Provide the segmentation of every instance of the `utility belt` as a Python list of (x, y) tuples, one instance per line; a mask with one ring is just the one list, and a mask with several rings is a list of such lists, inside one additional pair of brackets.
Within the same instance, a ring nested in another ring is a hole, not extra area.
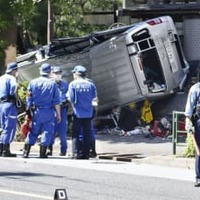
[(33, 110), (38, 109), (53, 109), (53, 107), (51, 106), (35, 106), (31, 109)]
[(200, 114), (198, 109), (198, 112), (196, 106), (193, 111), (193, 113), (191, 119), (191, 120), (193, 124), (200, 119)]
[(1, 97), (0, 99), (0, 103), (7, 103), (7, 102), (11, 103), (16, 104), (16, 98), (11, 96), (12, 97)]

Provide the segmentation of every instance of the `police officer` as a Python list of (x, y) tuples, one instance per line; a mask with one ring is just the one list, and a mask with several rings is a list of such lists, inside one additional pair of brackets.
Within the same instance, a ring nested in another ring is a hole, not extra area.
[[(77, 159), (89, 159), (89, 155), (91, 138), (91, 122), (93, 114), (93, 108), (92, 103), (93, 99), (97, 96), (96, 92), (96, 88), (93, 82), (89, 81), (85, 78), (86, 72), (86, 68), (80, 65), (78, 65), (72, 70), (74, 81), (70, 82), (68, 91), (67, 95), (72, 105), (73, 111), (73, 115), (72, 136), (72, 140), (76, 139)], [(83, 148), (80, 152), (79, 139), (81, 131), (81, 127), (83, 130)]]
[(2, 131), (0, 139), (0, 156), (7, 157), (16, 157), (16, 154), (12, 154), (10, 151), (10, 144), (13, 140), (15, 135), (17, 123), (17, 118), (16, 97), (16, 93), (17, 83), (16, 79), (17, 73), (17, 69), (18, 67), (16, 62), (12, 62), (7, 65), (6, 73), (2, 76), (0, 78), (0, 119)]
[(23, 156), (25, 158), (28, 158), (31, 146), (35, 144), (37, 138), (40, 133), (42, 134), (40, 146), (40, 158), (47, 158), (46, 150), (48, 145), (50, 145), (51, 139), (54, 133), (55, 117), (55, 111), (56, 113), (56, 117), (58, 124), (61, 120), (60, 109), (60, 102), (59, 91), (56, 83), (50, 79), (51, 67), (49, 63), (43, 63), (40, 68), (40, 77), (35, 79), (30, 82), (27, 88), (27, 96), (26, 100), (27, 112), (31, 116), (32, 120), (32, 125), (30, 131), (27, 136), (25, 142)]
[(53, 145), (55, 137), (55, 136), (57, 133), (60, 139), (60, 156), (65, 156), (67, 151), (67, 117), (68, 101), (66, 95), (66, 94), (68, 90), (68, 84), (66, 81), (62, 80), (62, 69), (59, 67), (54, 67), (52, 70), (53, 78), (57, 84), (57, 85), (59, 89), (60, 98), (61, 114), (61, 121), (59, 124), (56, 120), (55, 125), (55, 131), (49, 147), (48, 146), (49, 152), (48, 150), (48, 155), (52, 155), (53, 149)]
[[(186, 116), (185, 125), (185, 130), (189, 133), (191, 134), (194, 144), (196, 152), (195, 159), (195, 167), (196, 181), (194, 186), (196, 187), (200, 187), (200, 82), (198, 82), (191, 87), (188, 94), (185, 110), (185, 118)], [(196, 117), (194, 118), (193, 119), (194, 108), (196, 111)], [(196, 106), (196, 110), (195, 108)]]
[[(89, 155), (91, 158), (95, 158), (97, 156), (96, 149), (96, 133), (93, 119), (94, 119), (97, 113), (98, 101), (97, 95), (96, 94), (96, 99), (95, 97), (92, 101), (93, 110), (93, 114), (91, 124), (91, 136), (90, 151)], [(80, 141), (80, 144), (82, 144), (83, 134), (83, 130), (81, 127), (80, 139), (79, 137)], [(93, 82), (93, 80), (88, 78), (84, 78), (91, 82)]]

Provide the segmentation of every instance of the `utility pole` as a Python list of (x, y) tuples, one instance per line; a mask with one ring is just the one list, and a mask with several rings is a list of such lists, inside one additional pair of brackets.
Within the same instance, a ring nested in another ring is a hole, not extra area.
[(53, 21), (52, 20), (53, 16), (51, 4), (51, 0), (48, 0), (48, 14), (47, 29), (47, 44), (50, 44), (52, 40), (53, 36)]

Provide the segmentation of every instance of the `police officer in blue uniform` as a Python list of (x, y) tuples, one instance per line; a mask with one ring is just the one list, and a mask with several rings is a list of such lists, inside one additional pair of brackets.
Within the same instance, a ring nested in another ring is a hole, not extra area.
[[(200, 187), (200, 82), (198, 82), (191, 87), (189, 91), (185, 109), (185, 118), (186, 116), (185, 125), (185, 130), (189, 133), (191, 134), (194, 144), (196, 153), (195, 158), (195, 167), (196, 181), (194, 186), (196, 187)], [(195, 117), (194, 115), (195, 113)]]
[(61, 123), (55, 122), (55, 131), (50, 145), (48, 148), (48, 155), (52, 155), (53, 151), (53, 145), (56, 134), (58, 134), (58, 135), (60, 139), (60, 156), (65, 156), (67, 151), (67, 122), (68, 124), (67, 117), (68, 101), (66, 95), (66, 94), (68, 90), (68, 84), (66, 81), (62, 80), (62, 69), (59, 67), (57, 66), (52, 69), (53, 78), (55, 81), (59, 89), (60, 98), (61, 116)]
[(40, 158), (46, 158), (48, 157), (46, 153), (47, 147), (50, 145), (51, 139), (54, 133), (55, 119), (55, 111), (56, 113), (56, 119), (58, 123), (61, 121), (60, 108), (60, 100), (59, 91), (56, 83), (50, 79), (51, 70), (51, 66), (47, 63), (43, 63), (40, 68), (40, 77), (35, 79), (30, 82), (27, 88), (27, 96), (26, 100), (27, 112), (31, 116), (32, 120), (32, 125), (30, 131), (27, 136), (25, 142), (24, 150), (23, 155), (24, 158), (28, 158), (31, 146), (35, 144), (36, 141), (39, 134), (41, 133), (40, 152)]
[(17, 67), (18, 69), (17, 63), (13, 62), (12, 62), (7, 65), (6, 73), (2, 76), (0, 78), (0, 120), (2, 131), (0, 139), (0, 156), (7, 157), (16, 157), (16, 154), (12, 154), (10, 151), (10, 144), (13, 140), (15, 135), (17, 123), (17, 116), (16, 99), (16, 95), (17, 83), (16, 79), (17, 73)]
[[(95, 158), (97, 156), (96, 149), (96, 133), (93, 119), (94, 119), (97, 114), (98, 99), (96, 96), (95, 100), (94, 98), (92, 102), (93, 108), (93, 114), (91, 124), (91, 139), (90, 150), (90, 154), (89, 154), (91, 158)], [(80, 144), (82, 143), (83, 135), (83, 129), (81, 128), (80, 140)], [(87, 80), (93, 82), (92, 80), (87, 78)]]
[[(72, 141), (73, 140), (75, 139), (76, 143), (77, 155), (77, 159), (89, 159), (89, 155), (91, 138), (91, 122), (93, 114), (93, 108), (92, 103), (93, 99), (97, 96), (96, 88), (93, 82), (89, 81), (85, 78), (86, 72), (86, 68), (80, 65), (78, 65), (72, 70), (74, 81), (70, 82), (68, 91), (67, 96), (72, 105), (73, 113), (72, 137)], [(83, 148), (80, 152), (79, 139), (81, 131), (81, 127), (83, 130)]]

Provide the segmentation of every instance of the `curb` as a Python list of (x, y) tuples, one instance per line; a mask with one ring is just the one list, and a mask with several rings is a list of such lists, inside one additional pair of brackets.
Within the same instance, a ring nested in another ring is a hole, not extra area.
[(98, 155), (97, 158), (100, 159), (113, 160), (117, 161), (130, 162), (137, 164), (145, 164), (158, 165), (170, 167), (174, 167), (190, 169), (194, 169), (195, 162), (194, 158), (187, 158), (179, 157), (172, 155), (168, 156), (154, 156), (142, 157), (141, 155), (133, 154), (107, 154), (103, 155)]
[(184, 158), (172, 156), (152, 156), (142, 159), (132, 159), (132, 163), (133, 162), (137, 164), (145, 164), (158, 165), (170, 167), (175, 167), (189, 169), (194, 169), (195, 165), (195, 161), (194, 158)]

